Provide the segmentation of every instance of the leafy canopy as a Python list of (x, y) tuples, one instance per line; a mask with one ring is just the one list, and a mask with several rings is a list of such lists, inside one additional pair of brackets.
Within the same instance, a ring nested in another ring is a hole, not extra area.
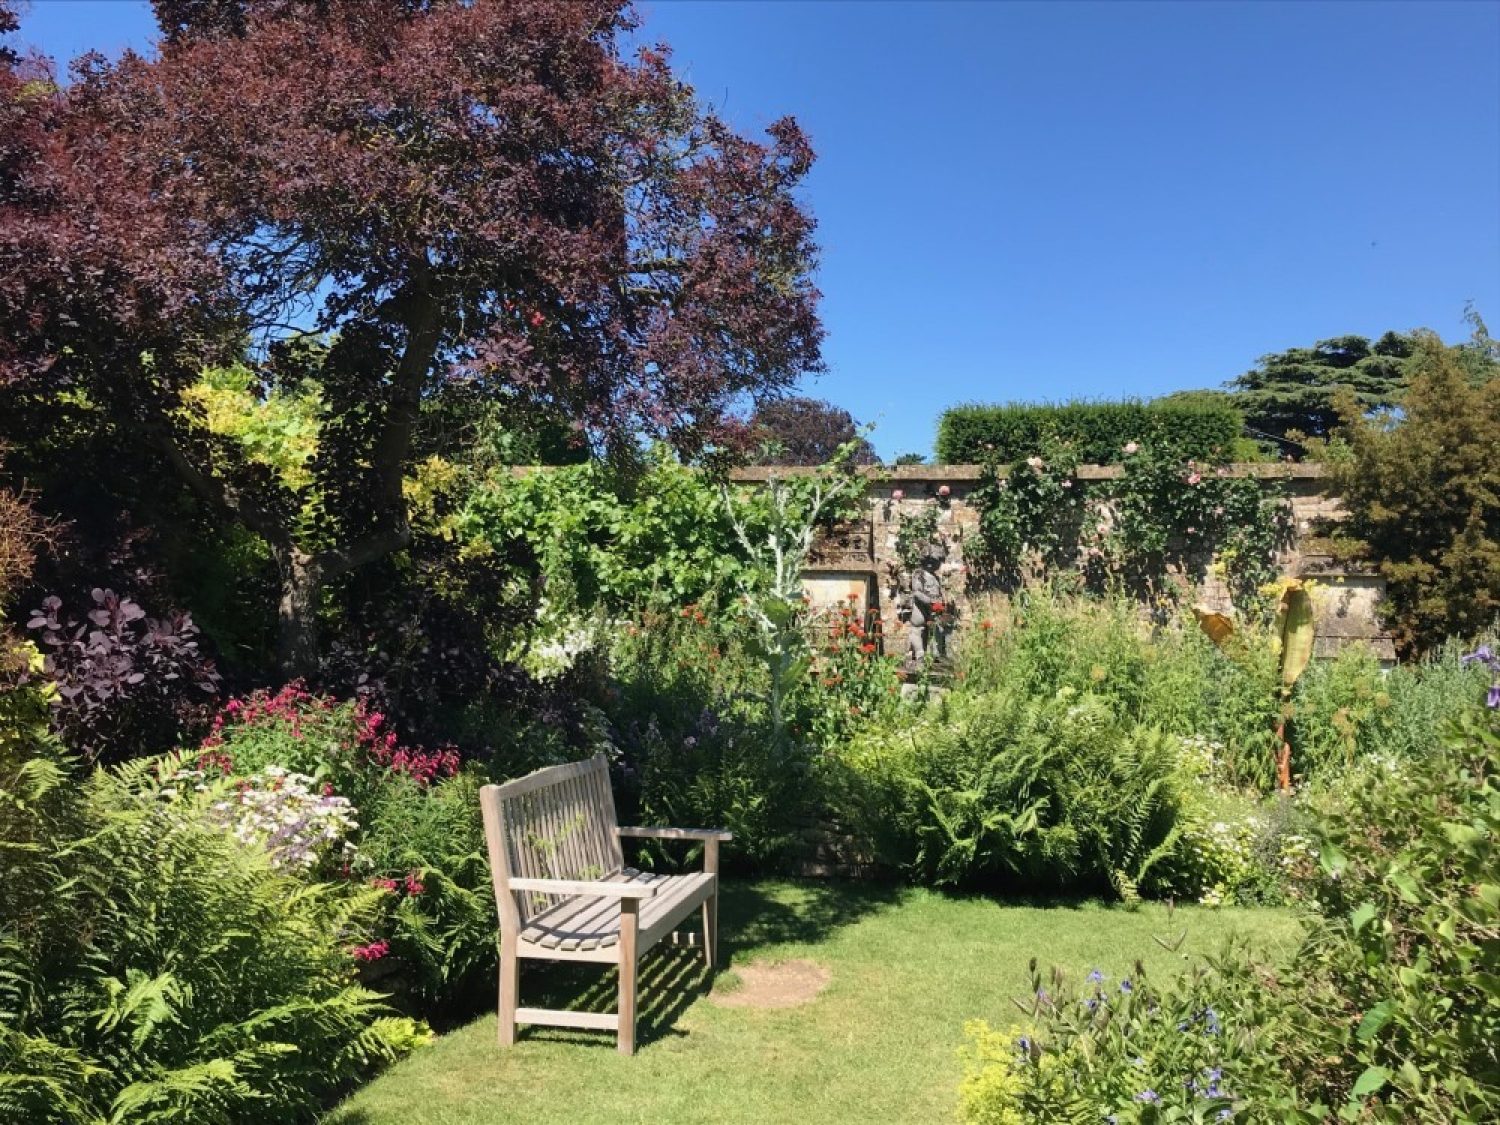
[(1300, 347), (1262, 356), (1255, 367), (1231, 381), (1234, 403), (1244, 412), (1247, 425), (1259, 434), (1286, 441), (1292, 435), (1323, 438), (1337, 425), (1339, 416), (1334, 401), (1339, 390), (1347, 391), (1364, 414), (1399, 406), (1408, 383), (1407, 362), (1416, 347), (1411, 335), (1388, 332), (1374, 342), (1354, 334), (1322, 340), (1310, 348)]
[[(617, 40), (636, 23), (620, 0), (492, 0), (391, 3), (374, 0), (160, 0), (156, 8), (166, 34), (159, 58), (83, 59), (64, 90), (39, 63), (0, 61), (0, 380), (34, 396), (81, 386), (123, 432), (147, 441), (189, 485), (267, 542), (281, 576), (283, 663), (304, 669), (317, 657), (312, 621), (324, 585), (411, 542), (403, 489), (424, 404), (450, 387), (464, 387), (519, 419), (563, 419), (595, 447), (628, 448), (645, 431), (692, 455), (736, 436), (728, 408), (741, 396), (775, 394), (820, 365), (811, 219), (794, 195), (813, 158), (807, 139), (790, 118), (771, 123), (765, 142), (737, 135), (673, 75), (665, 47), (624, 55)], [(226, 432), (225, 386), (206, 396), (201, 373), (240, 361), (273, 418)], [(309, 451), (308, 432), (287, 433), (286, 399), (310, 379), (320, 387), (315, 453), (290, 466), (287, 454)], [(321, 501), (311, 527), (296, 489), (306, 470)]]
[(1378, 562), (1388, 581), (1388, 608), (1398, 643), (1409, 652), (1429, 649), (1449, 635), (1473, 636), (1491, 624), (1500, 612), (1500, 467), (1494, 454), (1500, 447), (1500, 404), (1493, 382), (1474, 384), (1460, 349), (1445, 347), (1434, 335), (1419, 336), (1413, 380), (1403, 402), (1403, 419), (1396, 425), (1363, 418), (1357, 401), (1344, 400), (1345, 436), (1353, 456), (1338, 468), (1338, 481), (1349, 516), (1344, 531), (1364, 553)]

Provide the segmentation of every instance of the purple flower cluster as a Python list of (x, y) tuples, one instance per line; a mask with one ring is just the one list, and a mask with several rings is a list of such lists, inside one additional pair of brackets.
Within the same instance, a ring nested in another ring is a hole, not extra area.
[(1491, 709), (1500, 709), (1500, 653), (1496, 653), (1490, 645), (1482, 645), (1473, 652), (1462, 657), (1460, 662), (1464, 665), (1479, 664), (1492, 671), (1493, 679), (1486, 698), (1486, 706)]

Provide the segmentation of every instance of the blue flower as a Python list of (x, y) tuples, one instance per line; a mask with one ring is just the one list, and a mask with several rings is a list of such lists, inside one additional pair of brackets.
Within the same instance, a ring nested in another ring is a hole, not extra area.
[(1020, 1051), (1029, 1053), (1031, 1049), (1031, 1041), (1028, 1036), (1022, 1035), (1017, 1039), (1017, 1045)]
[(1128, 994), (1134, 990), (1132, 983), (1128, 978), (1121, 981), (1119, 986), (1120, 992)]
[(1135, 1095), (1134, 1101), (1150, 1104), (1155, 1104), (1161, 1101), (1160, 1095), (1153, 1089), (1149, 1088)]
[(1102, 983), (1106, 977), (1099, 969), (1094, 969), (1087, 975), (1087, 982), (1097, 984)]

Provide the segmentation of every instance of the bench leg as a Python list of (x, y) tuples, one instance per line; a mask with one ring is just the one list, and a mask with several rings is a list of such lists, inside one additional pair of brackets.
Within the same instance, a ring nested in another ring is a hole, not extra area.
[(499, 1022), (498, 1041), (501, 1047), (513, 1045), (516, 1039), (516, 1016), (518, 1004), (519, 968), (515, 937), (511, 932), (502, 934), (499, 980), (498, 1021)]
[(637, 977), (638, 899), (621, 899), (621, 910), (619, 950), (619, 979), (617, 1049), (621, 1054), (634, 1055), (635, 1049)]
[(705, 842), (704, 861), (704, 871), (714, 876), (714, 890), (710, 898), (705, 901), (703, 908), (704, 945), (706, 962), (709, 973), (715, 970), (718, 947), (718, 892), (717, 877), (719, 866), (719, 840), (710, 840)]
[(702, 908), (703, 940), (706, 967), (710, 972), (714, 971), (716, 963), (718, 936), (718, 897), (717, 892), (704, 901)]

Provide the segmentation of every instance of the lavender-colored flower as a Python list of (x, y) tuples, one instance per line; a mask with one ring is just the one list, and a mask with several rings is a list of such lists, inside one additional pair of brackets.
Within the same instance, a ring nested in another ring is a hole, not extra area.
[(1119, 986), (1120, 992), (1127, 994), (1133, 992), (1133, 983), (1127, 978), (1121, 981)]
[(1489, 645), (1482, 645), (1474, 651), (1459, 658), (1461, 664), (1482, 663), (1489, 665), (1496, 662), (1493, 651)]
[(1486, 701), (1486, 706), (1490, 709), (1500, 709), (1500, 683), (1496, 683), (1491, 686), (1487, 694)]
[(1155, 1104), (1160, 1103), (1161, 1099), (1160, 1095), (1153, 1089), (1148, 1088), (1135, 1095), (1134, 1100), (1148, 1104)]
[(1103, 982), (1105, 978), (1104, 974), (1096, 968), (1090, 972), (1086, 978), (1088, 982), (1096, 984)]

